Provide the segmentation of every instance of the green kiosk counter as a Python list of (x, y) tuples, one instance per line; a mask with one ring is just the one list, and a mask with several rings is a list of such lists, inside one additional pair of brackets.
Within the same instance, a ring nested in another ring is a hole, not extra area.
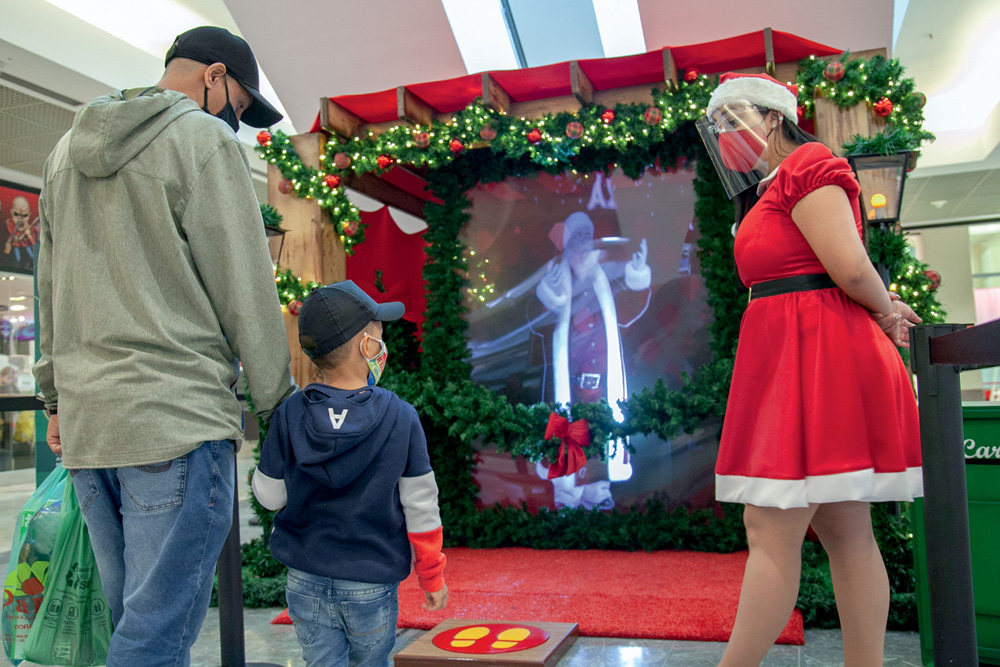
[[(963, 420), (972, 567), (978, 653), (981, 664), (1000, 665), (1000, 575), (996, 572), (1000, 559), (1000, 403), (963, 403)], [(923, 665), (933, 665), (933, 653), (926, 552), (924, 506), (921, 498), (913, 504), (915, 565), (917, 584), (917, 604)]]

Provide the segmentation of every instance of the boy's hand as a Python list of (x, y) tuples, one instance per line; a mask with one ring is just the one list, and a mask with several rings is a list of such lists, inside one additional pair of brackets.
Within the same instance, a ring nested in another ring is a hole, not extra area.
[(434, 592), (425, 592), (427, 602), (421, 604), (422, 608), (429, 611), (436, 611), (445, 609), (448, 599), (448, 589), (446, 585), (440, 591)]

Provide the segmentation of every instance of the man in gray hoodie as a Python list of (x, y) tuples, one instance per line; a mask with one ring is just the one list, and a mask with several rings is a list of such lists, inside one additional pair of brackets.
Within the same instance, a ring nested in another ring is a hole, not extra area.
[(155, 86), (115, 92), (87, 104), (45, 164), (41, 199), (38, 271), (40, 359), (33, 370), (50, 419), (47, 441), (70, 472), (89, 530), (115, 627), (107, 665), (186, 665), (208, 607), (215, 562), (231, 526), (236, 445), (242, 438), (241, 410), (232, 390), (241, 361), (259, 414), (265, 418), (295, 389), (289, 374), (289, 350), (260, 213), (250, 179), (249, 161), (234, 133), (240, 121), (256, 127), (268, 127), (282, 117), (259, 93), (257, 62), (245, 41), (220, 28), (202, 27), (180, 34), (167, 55), (164, 77)]

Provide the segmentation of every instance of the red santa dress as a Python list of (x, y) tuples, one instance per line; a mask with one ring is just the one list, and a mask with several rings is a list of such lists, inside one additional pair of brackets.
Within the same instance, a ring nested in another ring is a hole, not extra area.
[[(716, 469), (717, 500), (782, 508), (805, 507), (812, 503), (906, 500), (922, 495), (921, 457), (917, 408), (909, 376), (894, 345), (873, 320), (869, 312), (837, 287), (757, 298), (750, 302), (742, 319), (739, 341)], [(746, 285), (804, 274), (825, 273), (825, 269), (791, 217), (791, 210), (801, 198), (822, 186), (835, 185), (846, 190), (860, 235), (862, 222), (858, 202), (860, 188), (846, 160), (836, 157), (821, 143), (809, 143), (797, 148), (782, 163), (759, 201), (741, 223), (734, 244), (740, 278)]]

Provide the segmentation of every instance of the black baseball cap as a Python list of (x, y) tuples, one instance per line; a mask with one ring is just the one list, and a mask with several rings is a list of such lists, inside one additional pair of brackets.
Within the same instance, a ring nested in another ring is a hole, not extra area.
[(219, 62), (226, 66), (228, 75), (235, 79), (253, 98), (252, 104), (242, 113), (240, 121), (252, 127), (260, 128), (269, 127), (280, 121), (284, 117), (259, 93), (259, 71), (257, 62), (250, 47), (245, 40), (220, 27), (202, 26), (187, 31), (177, 36), (165, 57), (165, 67), (173, 58), (180, 57), (185, 58), (209, 65)]
[(316, 289), (306, 298), (299, 313), (298, 324), (300, 337), (309, 337), (316, 346), (303, 350), (311, 359), (319, 358), (349, 341), (372, 321), (388, 322), (400, 319), (404, 313), (404, 304), (400, 302), (377, 303), (349, 279)]

